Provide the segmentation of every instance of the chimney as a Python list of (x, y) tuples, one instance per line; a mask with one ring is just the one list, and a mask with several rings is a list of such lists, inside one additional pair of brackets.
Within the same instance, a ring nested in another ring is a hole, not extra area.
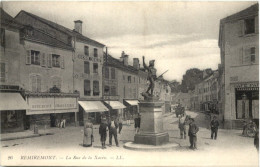
[(133, 67), (138, 70), (140, 69), (139, 59), (137, 58), (133, 58)]
[(120, 62), (123, 62), (124, 61), (124, 57), (125, 55), (124, 51), (122, 51), (120, 59)]
[(74, 21), (75, 25), (74, 26), (74, 30), (79, 33), (82, 34), (82, 23), (84, 23), (80, 20), (78, 20)]
[(124, 55), (123, 62), (125, 66), (128, 66), (128, 55)]

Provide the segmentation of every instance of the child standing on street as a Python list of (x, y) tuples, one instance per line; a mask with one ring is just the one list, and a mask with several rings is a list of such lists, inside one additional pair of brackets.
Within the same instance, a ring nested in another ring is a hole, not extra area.
[(216, 140), (217, 139), (217, 135), (218, 131), (219, 123), (216, 116), (214, 116), (212, 121), (211, 122), (210, 126), (211, 124), (211, 139), (215, 138), (214, 139)]

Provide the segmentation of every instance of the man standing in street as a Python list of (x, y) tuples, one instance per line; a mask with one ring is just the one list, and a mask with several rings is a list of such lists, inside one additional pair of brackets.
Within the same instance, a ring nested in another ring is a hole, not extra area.
[(182, 140), (184, 136), (184, 139), (186, 139), (186, 130), (185, 119), (185, 115), (183, 114), (181, 114), (179, 118), (179, 122), (180, 136)]
[(190, 142), (190, 148), (193, 149), (197, 149), (197, 135), (196, 135), (199, 130), (199, 129), (195, 123), (193, 118), (190, 118), (189, 131), (188, 133)]
[(217, 135), (218, 131), (219, 123), (216, 116), (214, 116), (213, 119), (210, 124), (211, 126), (211, 139), (215, 138), (214, 139), (216, 140), (217, 139)]
[(109, 123), (108, 128), (109, 126), (109, 146), (112, 146), (112, 136), (114, 136), (115, 142), (117, 147), (119, 147), (119, 145), (117, 137), (117, 133), (118, 123), (114, 116), (113, 116), (110, 122)]
[(105, 116), (103, 115), (101, 118), (101, 123), (99, 129), (100, 138), (102, 146), (102, 149), (106, 149), (105, 142), (106, 142), (107, 132), (107, 121)]
[(119, 135), (121, 132), (123, 124), (123, 120), (121, 115), (120, 114), (118, 118), (119, 128)]

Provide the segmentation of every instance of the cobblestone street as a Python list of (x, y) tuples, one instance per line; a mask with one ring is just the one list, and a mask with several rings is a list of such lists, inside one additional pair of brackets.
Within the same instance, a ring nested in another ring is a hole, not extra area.
[[(77, 163), (87, 163), (91, 165), (95, 164), (95, 159), (103, 157), (104, 161), (99, 161), (100, 164), (106, 164), (105, 160), (112, 159), (115, 165), (123, 165), (126, 161), (128, 165), (136, 165), (134, 159), (143, 159), (143, 165), (148, 164), (153, 164), (158, 165), (162, 162), (167, 165), (174, 163), (178, 165), (192, 164), (197, 165), (203, 164), (204, 165), (214, 164), (231, 165), (243, 165), (257, 166), (257, 152), (253, 145), (253, 138), (243, 137), (240, 130), (219, 130), (219, 136), (217, 140), (210, 140), (210, 130), (205, 127), (207, 122), (203, 113), (186, 112), (193, 117), (194, 117), (200, 128), (198, 135), (198, 150), (194, 151), (189, 149), (189, 142), (188, 138), (185, 140), (179, 138), (178, 121), (174, 114), (168, 114), (164, 116), (164, 125), (170, 137), (170, 142), (178, 143), (180, 146), (173, 150), (165, 152), (160, 152), (160, 157), (158, 152), (147, 152), (133, 151), (123, 148), (124, 143), (134, 140), (134, 125), (128, 126), (124, 125), (123, 127), (122, 134), (118, 135), (120, 147), (116, 147), (113, 140), (113, 146), (103, 150), (101, 148), (98, 131), (98, 125), (94, 125), (94, 147), (86, 148), (82, 146), (83, 136), (83, 127), (67, 127), (64, 129), (53, 128), (48, 130), (50, 132), (55, 134), (38, 137), (14, 140), (6, 141), (1, 141), (2, 158), (7, 158), (8, 156), (12, 156), (19, 161), (27, 161), (20, 159), (20, 156), (33, 155), (56, 155), (58, 159), (65, 160), (70, 164)], [(89, 156), (93, 159), (86, 161), (73, 159), (74, 156), (80, 157), (85, 156)], [(51, 161), (43, 161), (47, 163), (51, 163)], [(106, 142), (108, 145), (108, 137)]]

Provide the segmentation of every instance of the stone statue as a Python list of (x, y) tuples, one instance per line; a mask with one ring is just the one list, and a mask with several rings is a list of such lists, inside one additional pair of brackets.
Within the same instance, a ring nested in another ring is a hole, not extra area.
[[(143, 96), (147, 98), (148, 97), (153, 97), (154, 86), (155, 86), (156, 75), (157, 70), (154, 68), (154, 64), (155, 60), (153, 60), (149, 61), (149, 65), (148, 67), (145, 63), (145, 58), (143, 55), (143, 64), (144, 68), (148, 71), (148, 78), (147, 78), (149, 81), (149, 86), (146, 92), (147, 93), (142, 93)], [(149, 92), (150, 90), (150, 94)]]

